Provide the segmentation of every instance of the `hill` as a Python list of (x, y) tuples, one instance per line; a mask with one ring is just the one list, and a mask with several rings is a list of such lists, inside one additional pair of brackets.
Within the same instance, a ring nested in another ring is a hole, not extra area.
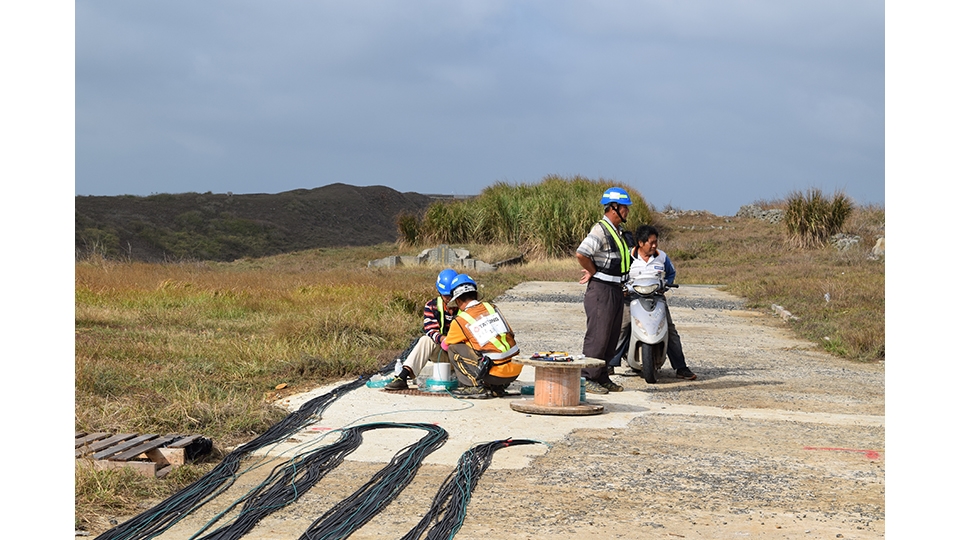
[(157, 194), (148, 196), (76, 196), (75, 201), (75, 246), (78, 259), (95, 252), (105, 256), (152, 262), (168, 260), (209, 260), (228, 261), (246, 257), (258, 257), (313, 248), (343, 246), (363, 246), (397, 241), (396, 217), (402, 213), (421, 213), (436, 197), (410, 192), (402, 193), (385, 186), (359, 187), (338, 183), (313, 189), (301, 189), (274, 194), (218, 194), (210, 193)]

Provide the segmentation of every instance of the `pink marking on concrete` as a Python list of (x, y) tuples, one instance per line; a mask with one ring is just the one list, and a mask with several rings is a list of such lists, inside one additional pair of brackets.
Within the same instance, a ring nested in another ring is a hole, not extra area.
[(802, 449), (807, 450), (838, 451), (845, 452), (850, 452), (863, 454), (867, 459), (874, 460), (880, 459), (880, 453), (874, 450), (858, 449), (837, 448), (825, 447), (812, 447), (806, 446)]

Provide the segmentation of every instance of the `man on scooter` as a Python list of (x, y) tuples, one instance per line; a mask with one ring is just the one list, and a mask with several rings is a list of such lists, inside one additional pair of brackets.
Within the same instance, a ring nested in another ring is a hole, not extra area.
[[(652, 225), (642, 225), (637, 229), (635, 237), (637, 244), (631, 251), (631, 264), (629, 274), (631, 280), (639, 276), (655, 276), (662, 272), (667, 285), (672, 284), (676, 275), (676, 271), (671, 261), (665, 252), (658, 250), (659, 231)], [(672, 366), (676, 371), (677, 378), (692, 380), (698, 378), (686, 365), (679, 334), (674, 324), (668, 306), (664, 303), (665, 308), (669, 335), (667, 349), (667, 354)]]

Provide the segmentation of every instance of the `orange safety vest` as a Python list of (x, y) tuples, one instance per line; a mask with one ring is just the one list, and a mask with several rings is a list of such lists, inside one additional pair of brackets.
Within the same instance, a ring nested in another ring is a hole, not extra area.
[[(499, 311), (490, 304), (486, 302), (476, 304), (458, 313), (457, 320), (471, 348), (481, 354), (491, 358), (493, 365), (489, 370), (489, 374), (497, 377), (508, 378), (518, 376), (523, 365), (515, 364), (510, 359), (520, 353), (512, 331)], [(502, 322), (505, 331), (493, 334), (491, 329), (482, 330), (485, 322), (489, 323), (495, 322), (494, 315)], [(479, 343), (483, 336), (490, 337), (483, 343)], [(479, 339), (475, 332), (483, 332)]]

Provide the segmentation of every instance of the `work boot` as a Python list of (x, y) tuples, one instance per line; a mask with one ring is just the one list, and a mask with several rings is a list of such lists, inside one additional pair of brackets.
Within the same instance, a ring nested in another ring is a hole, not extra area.
[(609, 390), (596, 381), (590, 380), (586, 380), (584, 383), (584, 388), (586, 393), (601, 394), (605, 394), (609, 393)]
[(407, 366), (403, 366), (399, 375), (394, 377), (392, 381), (383, 387), (387, 390), (395, 391), (408, 389), (407, 380), (413, 378), (414, 376), (412, 369)]
[(600, 383), (601, 386), (610, 392), (621, 392), (624, 390), (623, 386), (617, 384), (611, 381)]
[(682, 379), (691, 380), (695, 380), (697, 377), (688, 367), (684, 367), (676, 370), (676, 377)]
[(492, 397), (491, 392), (487, 389), (481, 386), (459, 386), (450, 393), (456, 397), (466, 399), (487, 399)]
[(402, 378), (396, 375), (388, 384), (384, 386), (385, 391), (386, 390), (396, 391), (401, 390), (408, 390), (408, 385), (406, 379)]

